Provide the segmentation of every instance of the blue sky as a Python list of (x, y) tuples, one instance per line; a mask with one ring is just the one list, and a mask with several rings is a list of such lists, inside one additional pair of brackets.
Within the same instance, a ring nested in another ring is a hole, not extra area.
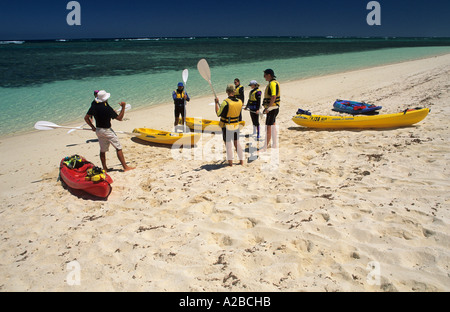
[(70, 11), (66, 9), (68, 0), (18, 0), (10, 1), (0, 0), (0, 40), (96, 38), (111, 38), (213, 36), (426, 36), (450, 37), (450, 0), (380, 0), (381, 10), (381, 26), (368, 26), (366, 18), (370, 11), (366, 7), (370, 0), (344, 0), (322, 1), (285, 0), (233, 1), (198, 0), (186, 1), (173, 0), (169, 1), (107, 1), (79, 0), (81, 7), (81, 26), (67, 26), (66, 18)]

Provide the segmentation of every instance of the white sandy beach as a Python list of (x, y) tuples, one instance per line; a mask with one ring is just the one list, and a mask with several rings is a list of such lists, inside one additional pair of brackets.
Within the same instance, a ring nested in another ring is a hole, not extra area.
[[(60, 159), (78, 153), (100, 165), (98, 144), (94, 132), (80, 131), (68, 136), (67, 130), (44, 131), (0, 139), (0, 154), (3, 165), (0, 171), (0, 291), (270, 291), (450, 291), (450, 129), (450, 54), (436, 57), (286, 83), (282, 83), (282, 105), (278, 118), (280, 147), (243, 166), (224, 167), (225, 153), (220, 160), (208, 158), (213, 138), (205, 134), (200, 147), (182, 150), (190, 159), (168, 148), (132, 141), (129, 136), (120, 135), (126, 160), (137, 169), (124, 174), (113, 150), (107, 154), (113, 180), (113, 191), (106, 202), (69, 192), (58, 180)], [(317, 114), (334, 115), (332, 105), (336, 98), (372, 102), (383, 107), (381, 113), (392, 113), (415, 107), (430, 107), (432, 113), (416, 126), (389, 130), (345, 131), (320, 131), (301, 128), (291, 120), (299, 107)], [(114, 130), (131, 131), (135, 128), (145, 127), (171, 131), (173, 127), (173, 103), (147, 109), (130, 111), (123, 122), (112, 121)], [(188, 116), (216, 119), (211, 97), (193, 98), (188, 107)], [(75, 261), (80, 265), (80, 285), (70, 286), (67, 280), (73, 270), (66, 265)], [(257, 142), (243, 137), (248, 151), (252, 152)], [(251, 132), (251, 117), (245, 112), (246, 132)], [(80, 112), (80, 120), (75, 126), (83, 124), (84, 112)], [(216, 136), (218, 148), (223, 148), (221, 138)], [(255, 77), (265, 89), (263, 77)], [(225, 86), (215, 86), (216, 90), (225, 91)]]

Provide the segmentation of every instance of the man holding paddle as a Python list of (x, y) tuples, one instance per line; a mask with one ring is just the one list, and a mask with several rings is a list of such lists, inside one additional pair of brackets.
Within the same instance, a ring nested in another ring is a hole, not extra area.
[(172, 95), (174, 102), (175, 107), (174, 111), (175, 117), (174, 128), (175, 126), (175, 132), (180, 120), (180, 114), (182, 118), (182, 124), (185, 125), (186, 111), (186, 102), (189, 102), (190, 100), (189, 96), (185, 90), (184, 91), (184, 86), (183, 82), (179, 82), (176, 90), (174, 91), (173, 91)]
[[(124, 116), (126, 103), (122, 101), (120, 104), (122, 108), (121, 112), (118, 114), (110, 107), (107, 101), (110, 97), (110, 94), (103, 90), (98, 92), (97, 97), (91, 106), (84, 119), (86, 123), (90, 126), (93, 131), (95, 131), (99, 140), (100, 148), (100, 157), (104, 171), (109, 171), (109, 170), (106, 164), (106, 152), (108, 151), (111, 144), (116, 148), (117, 156), (121, 163), (125, 172), (136, 168), (127, 166), (122, 150), (122, 147), (115, 132), (111, 129), (111, 119), (115, 119), (122, 122)], [(96, 126), (94, 126), (90, 117), (94, 117), (96, 121)]]

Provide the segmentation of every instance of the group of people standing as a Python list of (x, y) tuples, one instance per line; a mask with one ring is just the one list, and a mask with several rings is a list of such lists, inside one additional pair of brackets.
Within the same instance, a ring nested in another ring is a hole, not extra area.
[[(253, 134), (257, 136), (258, 141), (260, 137), (260, 125), (259, 118), (261, 107), (261, 101), (262, 99), (263, 112), (266, 116), (266, 137), (262, 151), (266, 151), (270, 144), (271, 140), (273, 141), (272, 147), (276, 149), (278, 145), (277, 138), (276, 118), (279, 112), (281, 96), (280, 84), (276, 79), (275, 72), (271, 69), (264, 70), (264, 77), (268, 84), (265, 90), (264, 97), (262, 97), (262, 92), (259, 88), (260, 86), (256, 80), (252, 80), (249, 85), (252, 89), (249, 94), (249, 98), (247, 103), (245, 109), (250, 111), (251, 116), (254, 129)], [(244, 89), (240, 84), (239, 79), (235, 79), (234, 84), (227, 85), (226, 92), (228, 96), (219, 106), (219, 99), (215, 98), (215, 110), (218, 117), (220, 117), (220, 127), (222, 128), (223, 138), (226, 145), (227, 159), (230, 166), (233, 166), (233, 152), (231, 140), (234, 144), (241, 166), (244, 162), (243, 151), (239, 141), (239, 123), (242, 119), (242, 111), (244, 100)]]
[[(109, 171), (106, 162), (106, 154), (111, 144), (116, 150), (117, 156), (123, 167), (124, 171), (135, 169), (127, 165), (122, 151), (122, 147), (115, 133), (111, 127), (111, 120), (115, 119), (119, 121), (123, 120), (125, 112), (125, 102), (120, 103), (122, 110), (118, 113), (108, 105), (108, 100), (111, 94), (103, 90), (99, 91), (98, 90), (93, 93), (95, 98), (85, 117), (85, 121), (96, 133), (99, 140), (100, 148), (100, 157), (104, 171)], [(252, 80), (249, 85), (252, 89), (249, 93), (249, 99), (244, 109), (251, 111), (250, 112), (254, 129), (253, 134), (260, 140), (260, 123), (259, 118), (261, 107), (261, 103), (264, 109), (262, 113), (267, 114), (266, 119), (266, 138), (262, 151), (265, 151), (269, 146), (271, 140), (273, 140), (272, 147), (277, 148), (276, 118), (278, 114), (280, 105), (280, 86), (272, 69), (268, 69), (264, 71), (264, 78), (268, 83), (263, 97), (259, 85), (256, 80)], [(239, 79), (235, 79), (234, 84), (229, 84), (226, 89), (228, 97), (221, 104), (218, 98), (215, 99), (215, 110), (218, 117), (220, 117), (220, 126), (222, 129), (223, 139), (226, 145), (227, 159), (230, 166), (233, 166), (233, 142), (237, 152), (240, 164), (244, 165), (244, 153), (239, 141), (240, 128), (239, 123), (242, 119), (242, 111), (245, 99), (244, 92), (244, 88), (240, 83)], [(181, 81), (172, 95), (175, 106), (175, 128), (179, 123), (181, 114), (183, 124), (185, 123), (186, 113), (186, 103), (190, 101), (189, 95), (184, 89), (184, 85)], [(95, 117), (96, 127), (92, 122)]]
[[(251, 89), (247, 103), (244, 108), (245, 99), (244, 88), (237, 77), (234, 81), (234, 84), (227, 85), (226, 92), (228, 96), (221, 104), (218, 98), (215, 99), (215, 111), (220, 120), (219, 126), (222, 128), (223, 138), (226, 146), (228, 165), (233, 166), (233, 142), (241, 164), (243, 164), (244, 155), (243, 150), (239, 142), (239, 136), (240, 128), (239, 124), (242, 120), (242, 109), (249, 110), (253, 126), (253, 134), (259, 142), (260, 138), (260, 117), (261, 104), (263, 107), (263, 114), (266, 114), (266, 138), (262, 151), (266, 151), (272, 139), (273, 143), (272, 147), (276, 148), (278, 144), (277, 139), (276, 119), (279, 112), (280, 102), (281, 97), (280, 86), (272, 69), (266, 69), (263, 76), (268, 83), (263, 96), (260, 86), (256, 80), (250, 81), (249, 85)], [(189, 96), (184, 89), (184, 85), (181, 81), (172, 95), (175, 107), (174, 114), (175, 112), (174, 130), (179, 125), (180, 117), (183, 125), (185, 124), (186, 112), (186, 105), (190, 100)]]

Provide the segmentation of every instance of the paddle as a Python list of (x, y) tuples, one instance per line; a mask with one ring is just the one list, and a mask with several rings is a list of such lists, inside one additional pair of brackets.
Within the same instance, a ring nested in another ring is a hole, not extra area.
[[(70, 134), (76, 131), (77, 130), (81, 130), (84, 126), (88, 125), (86, 123), (74, 129), (69, 130), (67, 133), (68, 134)], [(130, 104), (126, 104), (125, 108), (125, 112), (129, 111), (131, 109), (131, 105)], [(122, 110), (122, 107), (121, 107), (117, 110), (120, 111)]]
[(211, 73), (210, 68), (206, 60), (205, 59), (201, 59), (198, 63), (197, 67), (200, 74), (209, 84), (213, 93), (215, 98), (217, 98), (216, 92), (215, 91), (211, 82)]
[[(187, 95), (186, 87), (189, 75), (189, 73), (188, 69), (185, 69), (182, 74), (183, 81), (185, 86), (185, 92)], [(183, 132), (186, 132), (186, 99), (184, 102), (184, 127)]]
[[(88, 128), (71, 127), (65, 126), (61, 126), (51, 122), (45, 121), (40, 121), (35, 124), (34, 128), (38, 130), (45, 131), (47, 131), (57, 129), (72, 129), (79, 130), (92, 131), (92, 129)], [(139, 134), (126, 132), (120, 131), (113, 131), (120, 134), (133, 135), (131, 136), (141, 135)]]
[(252, 111), (248, 109), (243, 109), (250, 112), (251, 113), (259, 115), (260, 120), (262, 120), (264, 115), (262, 111), (261, 110), (260, 108), (259, 113)]

